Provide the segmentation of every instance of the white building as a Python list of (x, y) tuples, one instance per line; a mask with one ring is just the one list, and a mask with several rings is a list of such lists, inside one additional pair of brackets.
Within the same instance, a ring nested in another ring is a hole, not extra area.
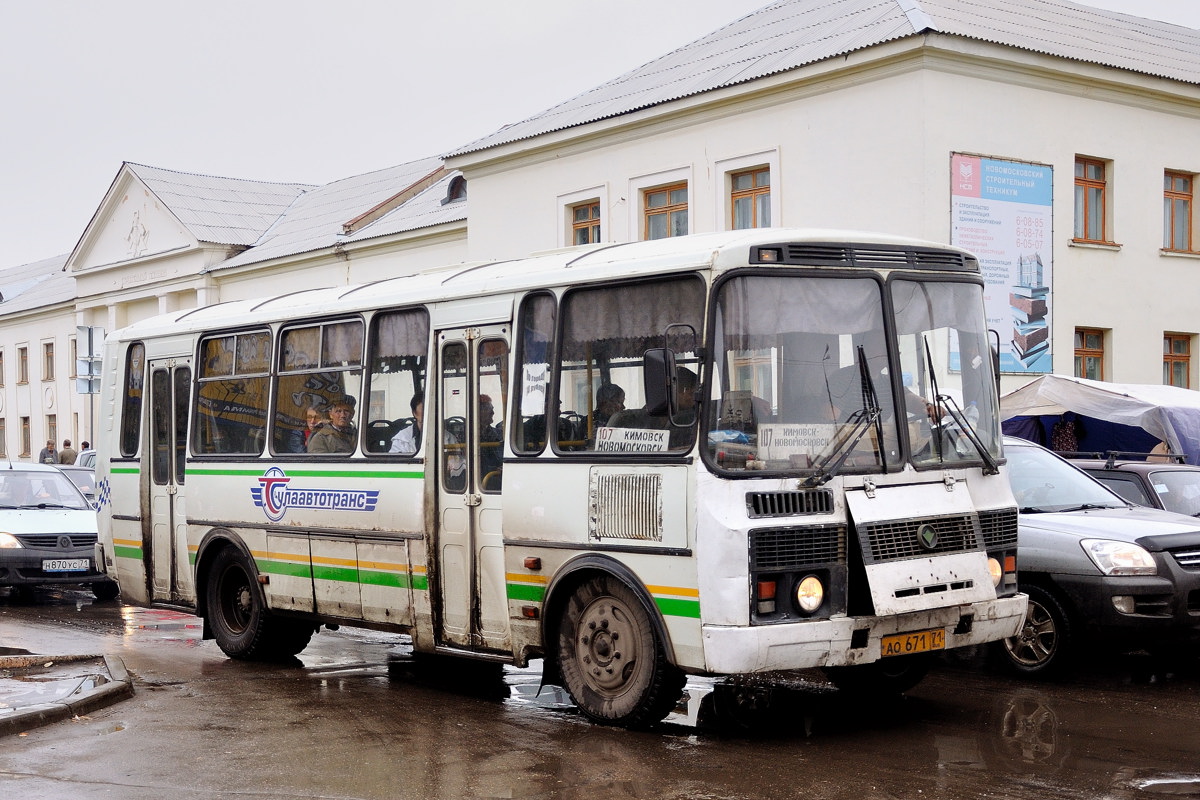
[[(49, 302), (39, 313), (54, 332), (32, 337), (9, 322), (8, 302), (0, 302), (0, 354), (11, 364), (18, 349), (52, 338), (66, 350), (78, 324), (110, 329), (160, 311), (278, 292), (280, 277), (296, 288), (359, 282), (466, 259), (501, 259), (581, 241), (621, 241), (762, 224), (869, 229), (962, 243), (979, 251), (993, 289), (989, 309), (1008, 359), (1007, 392), (1045, 370), (1124, 382), (1198, 385), (1195, 298), (1200, 296), (1200, 242), (1196, 229), (1195, 180), (1200, 171), (1200, 31), (1055, 0), (781, 0), (636, 70), (445, 155), (318, 187), (200, 177), (125, 163), (65, 267), (77, 286), (74, 312)], [(44, 437), (48, 407), (21, 406), (8, 365), (0, 415), (10, 431), (20, 408), (27, 408), (33, 443)], [(61, 398), (58, 421), (80, 417), (80, 397)]]

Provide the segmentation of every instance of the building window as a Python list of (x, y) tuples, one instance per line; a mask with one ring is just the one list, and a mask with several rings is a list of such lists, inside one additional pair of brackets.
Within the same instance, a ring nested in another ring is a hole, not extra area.
[(0, 418), (0, 457), (7, 457), (7, 452), (6, 422), (4, 418)]
[(45, 342), (43, 345), (43, 380), (50, 381), (55, 379), (55, 348), (53, 342)]
[(1185, 388), (1190, 388), (1190, 348), (1191, 336), (1182, 334), (1164, 334), (1163, 364), (1163, 384)]
[(1169, 171), (1165, 174), (1164, 182), (1163, 249), (1167, 250), (1188, 252), (1192, 252), (1193, 175)]
[(450, 180), (445, 197), (441, 201), (442, 205), (463, 201), (467, 199), (467, 186), (465, 177), (458, 175)]
[(18, 384), (23, 384), (28, 383), (28, 347), (18, 347), (17, 351), (18, 355), (18, 364), (17, 362), (18, 371), (17, 380)]
[(1104, 380), (1103, 362), (1104, 358), (1104, 331), (1097, 329), (1076, 328), (1074, 338), (1074, 376), (1094, 380)]
[(70, 373), (69, 376), (73, 381), (77, 376), (77, 364), (78, 354), (77, 339), (72, 336), (69, 340), (69, 354), (70, 356), (68, 364)]
[(601, 242), (601, 228), (600, 205), (599, 201), (578, 204), (571, 208), (571, 240), (573, 245), (591, 244)]
[(672, 185), (646, 190), (643, 195), (644, 223), (643, 233), (644, 239), (649, 240), (688, 235), (688, 187), (686, 183)]
[(21, 439), (20, 444), (21, 450), (20, 457), (29, 457), (31, 454), (31, 438), (30, 417), (24, 416), (20, 418), (20, 435)]
[(730, 174), (731, 189), (732, 229), (736, 230), (767, 227), (771, 226), (770, 211), (770, 168), (759, 168)]
[(4, 386), (5, 382), (4, 357), (3, 351), (0, 351), (0, 386)]
[(1094, 159), (1077, 158), (1075, 164), (1075, 213), (1074, 240), (1086, 242), (1111, 243), (1106, 228), (1106, 207), (1107, 201), (1106, 176), (1106, 162)]
[(57, 443), (59, 439), (57, 425), (57, 417), (54, 413), (46, 416), (47, 436), (48, 441)]

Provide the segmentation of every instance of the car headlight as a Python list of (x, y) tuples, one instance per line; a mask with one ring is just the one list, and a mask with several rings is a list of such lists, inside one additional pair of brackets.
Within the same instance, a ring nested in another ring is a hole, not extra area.
[(1105, 575), (1114, 576), (1153, 575), (1157, 574), (1157, 567), (1151, 555), (1143, 548), (1135, 544), (1109, 540), (1087, 539), (1080, 541), (1083, 549), (1095, 564)]
[(8, 549), (21, 548), (22, 546), (18, 539), (10, 533), (6, 532), (0, 532), (0, 549)]

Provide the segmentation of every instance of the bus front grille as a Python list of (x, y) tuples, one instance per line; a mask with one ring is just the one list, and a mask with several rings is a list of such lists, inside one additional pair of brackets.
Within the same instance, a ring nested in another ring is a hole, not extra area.
[(756, 529), (749, 531), (751, 570), (756, 571), (772, 571), (819, 565), (842, 564), (846, 563), (846, 529), (843, 524), (799, 527)]
[[(972, 514), (946, 517), (893, 520), (866, 524), (858, 526), (859, 539), (866, 563), (879, 563), (940, 554), (981, 550), (981, 537), (977, 528), (976, 519)], [(930, 526), (935, 536), (929, 538), (923, 537), (925, 525)]]
[(1018, 521), (1017, 512), (1016, 508), (979, 512), (979, 522), (985, 550), (990, 551), (1016, 549), (1018, 542)]
[(745, 496), (749, 518), (757, 518), (811, 514), (828, 514), (834, 511), (833, 493), (827, 489), (812, 489), (802, 491), (750, 492)]

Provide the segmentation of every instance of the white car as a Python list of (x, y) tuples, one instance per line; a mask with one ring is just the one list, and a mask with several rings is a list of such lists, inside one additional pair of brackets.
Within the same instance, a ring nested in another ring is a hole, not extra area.
[(99, 570), (95, 560), (95, 545), (97, 541), (97, 515), (92, 505), (73, 482), (56, 466), (9, 462), (0, 462), (0, 586), (14, 587), (19, 592), (36, 585), (57, 584), (88, 584), (99, 600), (112, 600), (119, 592), (118, 585)]
[(95, 469), (96, 453), (95, 449), (85, 449), (77, 454), (74, 464), (78, 466), (85, 466)]

